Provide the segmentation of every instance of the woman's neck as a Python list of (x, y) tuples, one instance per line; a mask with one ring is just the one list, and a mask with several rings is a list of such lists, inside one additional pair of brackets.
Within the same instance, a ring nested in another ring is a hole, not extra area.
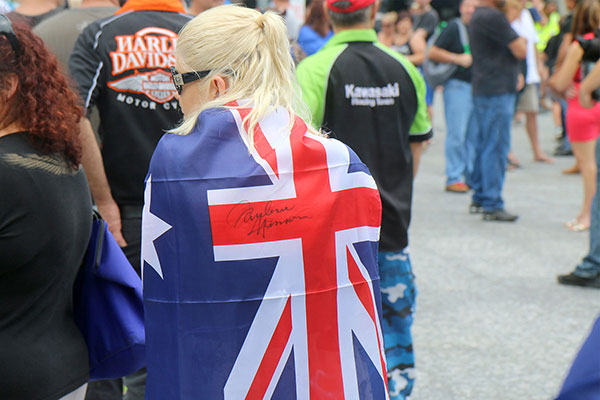
[(44, 14), (58, 7), (59, 3), (55, 0), (47, 0), (39, 2), (31, 1), (27, 1), (25, 0), (20, 2), (20, 5), (14, 10), (18, 13), (27, 16), (35, 16)]
[(15, 133), (24, 131), (24, 130), (20, 123), (14, 122), (1, 129), (0, 127), (0, 137), (6, 136)]
[(394, 32), (390, 33), (382, 31), (381, 31), (379, 35), (379, 41), (388, 46), (392, 45), (394, 40)]
[(395, 43), (399, 45), (405, 44), (405, 43), (409, 41), (410, 37), (410, 32), (408, 33), (397, 33), (395, 37)]

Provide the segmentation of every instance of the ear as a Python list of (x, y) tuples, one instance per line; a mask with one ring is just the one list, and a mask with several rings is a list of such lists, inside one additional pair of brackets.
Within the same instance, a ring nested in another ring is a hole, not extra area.
[(214, 99), (221, 95), (225, 93), (229, 87), (229, 81), (228, 79), (218, 75), (216, 75), (211, 79), (210, 86), (210, 97)]
[(375, 22), (377, 13), (380, 7), (380, 0), (376, 0), (372, 9), (371, 18), (372, 21)]
[(5, 77), (5, 83), (4, 81), (5, 88), (4, 92), (2, 96), (6, 102), (7, 101), (11, 99), (15, 94), (17, 90), (19, 81), (17, 75), (13, 73), (9, 74)]

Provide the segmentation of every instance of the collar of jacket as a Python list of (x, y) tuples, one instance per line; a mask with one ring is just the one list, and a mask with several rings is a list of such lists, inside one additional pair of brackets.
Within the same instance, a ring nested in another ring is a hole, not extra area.
[(328, 47), (350, 42), (374, 42), (378, 41), (376, 32), (372, 29), (351, 29), (347, 30), (344, 30), (337, 33), (324, 45)]
[(160, 11), (171, 12), (186, 13), (186, 12), (180, 0), (129, 0), (114, 14), (119, 14), (131, 11)]

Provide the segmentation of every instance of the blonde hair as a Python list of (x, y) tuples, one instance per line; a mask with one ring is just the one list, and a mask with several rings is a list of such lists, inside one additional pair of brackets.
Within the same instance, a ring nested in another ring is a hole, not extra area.
[[(249, 149), (253, 149), (253, 138), (254, 130), (260, 120), (278, 107), (284, 107), (291, 115), (297, 114), (309, 124), (307, 108), (301, 100), (300, 88), (296, 80), (294, 66), (287, 37), (287, 30), (281, 17), (272, 12), (261, 13), (257, 11), (233, 5), (225, 5), (216, 7), (201, 13), (185, 25), (179, 34), (176, 50), (178, 64), (193, 71), (210, 70), (208, 77), (203, 79), (207, 83), (212, 76), (218, 75), (229, 79), (229, 87), (226, 92), (206, 103), (187, 115), (182, 124), (169, 132), (184, 135), (191, 132), (200, 113), (209, 108), (238, 108), (242, 106), (226, 106), (229, 102), (241, 100), (250, 100), (253, 108), (243, 121), (247, 129), (248, 138), (242, 137)], [(290, 117), (290, 127), (294, 121)]]
[(398, 19), (398, 13), (394, 11), (392, 11), (385, 13), (381, 18), (381, 22), (382, 24), (387, 23), (391, 23), (395, 25), (397, 23)]

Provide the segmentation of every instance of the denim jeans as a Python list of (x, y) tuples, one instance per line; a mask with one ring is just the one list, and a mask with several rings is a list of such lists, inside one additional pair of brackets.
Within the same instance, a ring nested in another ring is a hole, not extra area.
[[(591, 209), (590, 238), (590, 246), (589, 253), (584, 258), (580, 264), (576, 267), (575, 274), (582, 277), (587, 278), (594, 277), (600, 275), (600, 194), (598, 190), (594, 197)], [(600, 141), (597, 141), (596, 148), (596, 162), (600, 170)], [(600, 172), (597, 175), (597, 184), (600, 189)]]
[(469, 176), (473, 167), (473, 160), (475, 149), (475, 144), (472, 137), (472, 131), (474, 123), (473, 116), (473, 105), (471, 83), (456, 79), (450, 79), (444, 85), (444, 100), (446, 127), (445, 156), (446, 160), (446, 185), (450, 185), (455, 183), (469, 181)]
[(511, 123), (514, 113), (515, 93), (493, 96), (473, 96), (474, 114), (477, 125), (477, 138), (476, 153), (473, 173), (471, 179), (472, 187), (475, 191), (472, 199), (474, 203), (480, 203), (485, 211), (493, 211), (505, 208), (501, 194), (505, 178), (507, 159), (510, 148), (510, 137)]

